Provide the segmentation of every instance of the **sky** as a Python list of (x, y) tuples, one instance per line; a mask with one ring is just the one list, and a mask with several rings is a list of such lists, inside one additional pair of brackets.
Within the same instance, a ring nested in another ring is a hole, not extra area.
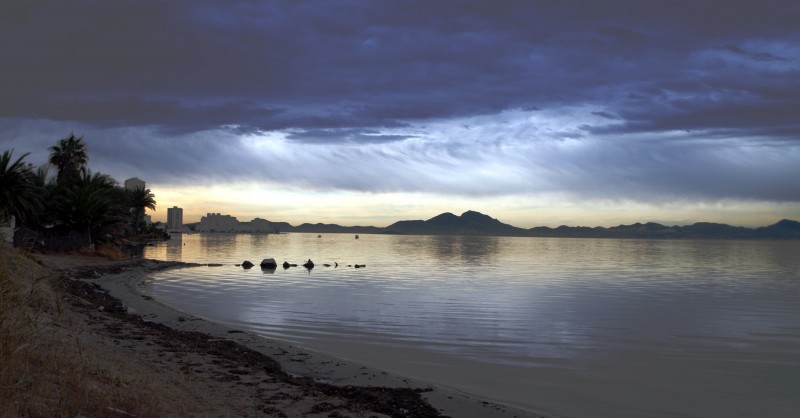
[(606, 226), (653, 221), (672, 225), (704, 221), (758, 227), (800, 214), (800, 1), (454, 1), (195, 1), (5, 1), (0, 6), (0, 150), (12, 149), (36, 165), (47, 162), (48, 148), (71, 133), (84, 138), (89, 150), (89, 167), (122, 181), (133, 176), (145, 181), (158, 200), (153, 220), (166, 220), (166, 207), (182, 206), (186, 223), (196, 221), (208, 211), (294, 223), (313, 222), (384, 226), (403, 219), (427, 219), (443, 212), (479, 211), (516, 226)]

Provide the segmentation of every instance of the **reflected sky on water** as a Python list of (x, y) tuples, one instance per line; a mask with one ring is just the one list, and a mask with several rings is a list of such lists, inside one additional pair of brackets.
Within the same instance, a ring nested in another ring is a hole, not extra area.
[[(791, 241), (638, 240), (428, 236), (315, 234), (253, 235), (189, 234), (145, 250), (145, 257), (201, 263), (225, 263), (223, 267), (202, 267), (158, 272), (150, 290), (156, 298), (190, 313), (389, 370), (444, 384), (529, 409), (565, 416), (730, 416), (784, 416), (800, 406), (800, 325), (800, 243)], [(318, 265), (311, 272), (301, 267), (269, 271), (240, 269), (232, 265), (248, 259), (256, 264), (269, 257), (300, 264), (310, 258)], [(364, 270), (345, 267), (365, 263)], [(339, 268), (323, 267), (322, 263), (339, 264)]]

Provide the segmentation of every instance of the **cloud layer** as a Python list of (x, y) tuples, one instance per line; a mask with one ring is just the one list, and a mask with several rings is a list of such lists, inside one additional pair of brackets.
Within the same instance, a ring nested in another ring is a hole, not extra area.
[(800, 202), (800, 43), (800, 4), (793, 1), (692, 2), (406, 1), (155, 2), (43, 1), (0, 6), (0, 134), (5, 147), (38, 152), (72, 131), (87, 138), (93, 165), (102, 171), (131, 173), (165, 184), (257, 182), (326, 191), (413, 192), (473, 196), (558, 193), (578, 199), (616, 199), (655, 203), (677, 199)]

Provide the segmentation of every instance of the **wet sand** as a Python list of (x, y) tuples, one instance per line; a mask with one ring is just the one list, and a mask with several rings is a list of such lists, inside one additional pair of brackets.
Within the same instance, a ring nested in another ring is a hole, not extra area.
[[(59, 271), (66, 290), (73, 296), (72, 305), (85, 315), (86, 324), (98, 338), (98, 343), (111, 341), (115, 349), (123, 348), (128, 359), (151, 369), (153, 378), (163, 375), (180, 376), (180, 381), (191, 383), (189, 391), (203, 391), (197, 396), (205, 406), (187, 405), (186, 415), (216, 415), (223, 411), (232, 415), (305, 416), (378, 416), (417, 417), (441, 416), (464, 417), (525, 417), (540, 416), (451, 389), (426, 383), (315, 352), (191, 316), (163, 305), (142, 291), (150, 273), (169, 268), (179, 268), (191, 265), (146, 260), (133, 262), (112, 262), (96, 258), (46, 255), (36, 257), (45, 265)], [(353, 353), (349, 357), (356, 360), (360, 353)]]

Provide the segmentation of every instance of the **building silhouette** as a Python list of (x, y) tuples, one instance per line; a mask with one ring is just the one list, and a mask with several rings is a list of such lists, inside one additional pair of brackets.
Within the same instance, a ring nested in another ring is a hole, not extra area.
[(135, 177), (127, 179), (124, 183), (124, 186), (126, 190), (133, 190), (137, 188), (145, 189), (146, 187), (146, 183), (142, 180)]
[(167, 229), (179, 229), (183, 228), (183, 209), (176, 206), (167, 209)]
[(277, 228), (272, 225), (272, 223), (264, 219), (256, 218), (249, 222), (241, 222), (235, 217), (229, 215), (218, 213), (207, 213), (207, 215), (202, 217), (196, 227), (196, 231), (201, 232), (214, 232), (237, 233), (272, 233), (277, 232)]

